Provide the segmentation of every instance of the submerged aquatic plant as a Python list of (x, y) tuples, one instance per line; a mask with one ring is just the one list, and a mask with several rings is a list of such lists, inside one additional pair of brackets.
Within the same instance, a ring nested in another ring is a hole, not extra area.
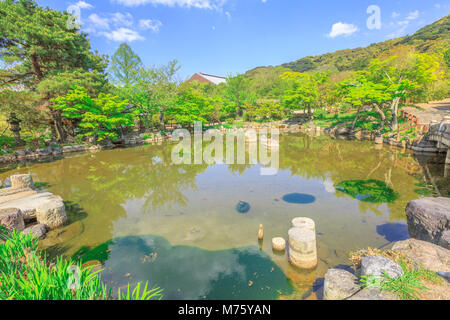
[(336, 189), (345, 193), (353, 197), (354, 198), (364, 202), (380, 203), (385, 202), (391, 202), (397, 199), (400, 196), (384, 182), (377, 180), (372, 179), (368, 180), (348, 180), (340, 182), (336, 187)]
[[(70, 259), (69, 260), (59, 257), (53, 262), (48, 262), (45, 256), (38, 249), (38, 239), (29, 234), (24, 234), (14, 230), (10, 231), (0, 226), (0, 235), (5, 243), (0, 243), (0, 300), (101, 300), (112, 299), (112, 290), (107, 288), (106, 284), (102, 282), (99, 274), (102, 270), (93, 270), (94, 266), (83, 267), (81, 262), (75, 263)], [(144, 290), (141, 294), (139, 282), (133, 294), (121, 296), (122, 300), (132, 300), (136, 298), (148, 300), (160, 297), (162, 289), (147, 290), (148, 283), (144, 286)]]

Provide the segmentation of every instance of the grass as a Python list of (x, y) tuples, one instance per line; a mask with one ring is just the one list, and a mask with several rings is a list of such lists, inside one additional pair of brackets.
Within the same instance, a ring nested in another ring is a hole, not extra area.
[[(356, 114), (354, 111), (350, 112), (329, 113), (324, 110), (319, 110), (314, 113), (314, 119), (313, 121), (316, 126), (323, 127), (334, 127), (342, 125), (346, 127), (351, 127), (353, 121), (354, 121)], [(370, 131), (375, 131), (379, 129), (379, 116), (376, 112), (368, 111), (361, 111), (358, 116), (357, 121), (355, 125), (355, 129), (359, 128)]]
[(368, 249), (355, 252), (350, 252), (350, 259), (352, 262), (355, 270), (361, 267), (361, 261), (364, 256), (371, 256), (375, 255), (385, 257), (399, 264), (402, 268), (403, 274), (395, 278), (389, 277), (385, 272), (382, 277), (372, 276), (361, 276), (360, 282), (363, 288), (377, 288), (383, 291), (391, 293), (395, 295), (402, 300), (420, 300), (419, 294), (430, 289), (425, 284), (430, 283), (438, 284), (444, 281), (440, 276), (433, 271), (425, 269), (421, 266), (417, 266), (412, 260), (400, 253), (390, 250), (380, 251), (382, 250), (369, 248)]
[[(39, 241), (31, 235), (26, 235), (16, 231), (10, 231), (0, 226), (0, 283), (0, 300), (108, 300), (113, 299), (112, 289), (102, 282), (99, 274), (102, 270), (93, 270), (95, 266), (82, 267), (81, 262), (74, 263), (71, 259), (67, 260), (59, 256), (53, 263), (48, 261), (43, 253), (37, 249)], [(139, 282), (132, 291), (129, 284), (127, 292), (123, 293), (118, 291), (119, 300), (153, 300), (162, 298), (162, 289), (156, 288), (148, 289), (148, 282), (141, 291), (141, 285)]]
[(410, 268), (403, 262), (399, 262), (403, 270), (403, 274), (395, 278), (389, 277), (385, 271), (381, 279), (375, 276), (362, 276), (360, 280), (364, 287), (378, 288), (382, 291), (392, 293), (402, 300), (420, 300), (419, 294), (430, 289), (424, 285), (424, 282), (430, 282), (437, 283), (441, 281), (440, 277), (435, 272), (418, 267), (419, 268)]

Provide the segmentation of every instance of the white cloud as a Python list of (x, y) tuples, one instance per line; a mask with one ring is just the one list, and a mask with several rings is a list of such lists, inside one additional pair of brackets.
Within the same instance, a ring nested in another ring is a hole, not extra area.
[(109, 29), (109, 19), (107, 18), (103, 18), (98, 15), (94, 13), (95, 14), (91, 14), (88, 19), (90, 23), (92, 23), (93, 27), (92, 25), (93, 28), (105, 29)]
[(231, 14), (227, 11), (226, 10), (225, 14), (228, 19), (231, 20), (232, 16), (231, 18)]
[(159, 32), (160, 27), (162, 26), (162, 22), (158, 20), (144, 19), (143, 19), (139, 21), (139, 25), (141, 29), (146, 30), (151, 30), (156, 33)]
[(102, 35), (106, 37), (111, 40), (118, 42), (131, 42), (139, 40), (145, 40), (145, 38), (140, 35), (137, 31), (126, 28), (120, 28), (118, 29), (113, 31), (109, 33), (105, 32), (101, 32), (100, 35)]
[(78, 1), (77, 3), (72, 6), (74, 6), (80, 9), (90, 9), (94, 7), (90, 4), (84, 1)]
[(125, 26), (129, 27), (129, 26), (133, 25), (134, 21), (133, 16), (129, 13), (121, 14), (123, 13), (117, 12), (111, 15), (111, 21), (117, 26)]
[(159, 5), (165, 5), (171, 7), (179, 6), (180, 7), (185, 7), (189, 8), (192, 7), (202, 9), (217, 9), (215, 10), (221, 9), (227, 0), (111, 0), (128, 7), (134, 7), (148, 4)]
[(417, 9), (416, 11), (410, 12), (406, 18), (408, 20), (414, 20), (418, 18), (419, 16), (419, 12)]
[(333, 38), (334, 38), (341, 35), (348, 36), (358, 31), (358, 29), (355, 25), (339, 22), (334, 24), (333, 25), (331, 31), (328, 35), (328, 37)]
[(400, 16), (400, 14), (394, 11), (394, 13), (393, 11), (391, 16), (393, 16), (391, 17), (395, 19), (396, 18)]

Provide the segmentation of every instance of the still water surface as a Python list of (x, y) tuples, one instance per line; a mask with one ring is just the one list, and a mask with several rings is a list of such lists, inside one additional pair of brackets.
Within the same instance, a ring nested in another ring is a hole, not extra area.
[[(323, 275), (329, 267), (349, 265), (348, 252), (365, 247), (386, 247), (392, 242), (408, 238), (404, 209), (408, 201), (424, 196), (448, 196), (450, 181), (444, 177), (444, 169), (434, 157), (417, 159), (409, 152), (361, 141), (334, 140), (325, 136), (314, 137), (302, 134), (280, 136), (280, 169), (276, 175), (261, 176), (259, 165), (173, 165), (170, 160), (172, 144), (152, 145), (73, 155), (52, 162), (23, 164), (14, 168), (3, 168), (0, 172), (1, 180), (14, 173), (33, 173), (35, 181), (48, 182), (46, 189), (61, 196), (66, 201), (69, 225), (51, 232), (41, 244), (51, 255), (62, 254), (68, 257), (75, 255), (85, 261), (100, 260), (103, 264), (102, 278), (117, 288), (129, 283), (148, 281), (163, 288), (166, 299), (314, 299), (320, 296)], [(310, 217), (316, 222), (319, 264), (315, 270), (299, 271), (290, 266), (285, 254), (275, 254), (271, 248), (271, 237), (286, 237), (292, 219), (299, 216)], [(374, 179), (384, 181), (399, 194), (398, 200), (388, 203), (365, 203), (335, 189), (335, 185), (344, 180)], [(258, 242), (257, 236), (260, 223), (264, 225), (264, 242)], [(242, 201), (249, 205), (242, 210)]]

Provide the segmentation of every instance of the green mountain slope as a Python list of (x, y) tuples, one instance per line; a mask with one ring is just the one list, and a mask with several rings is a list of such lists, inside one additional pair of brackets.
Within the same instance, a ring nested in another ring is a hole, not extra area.
[[(293, 62), (283, 64), (282, 67), (298, 72), (304, 72), (325, 71), (330, 70), (334, 72), (338, 72), (350, 70), (361, 70), (368, 66), (371, 59), (388, 55), (393, 51), (400, 47), (410, 47), (419, 52), (424, 52), (437, 54), (441, 55), (446, 49), (450, 47), (450, 14), (439, 20), (418, 30), (415, 34), (378, 43), (372, 44), (366, 47), (362, 47), (353, 49), (347, 49), (315, 56), (308, 56)], [(247, 75), (251, 75), (257, 69), (261, 70), (262, 66), (248, 71)]]

